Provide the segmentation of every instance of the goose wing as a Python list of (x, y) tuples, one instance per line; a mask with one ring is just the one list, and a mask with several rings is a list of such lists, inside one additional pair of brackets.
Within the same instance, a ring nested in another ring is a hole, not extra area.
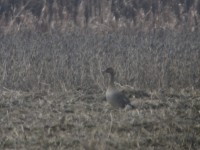
[(130, 102), (128, 98), (121, 92), (117, 92), (116, 95), (116, 97), (119, 97), (117, 98), (121, 100), (126, 104), (124, 105), (130, 104)]
[(130, 102), (128, 98), (122, 93), (118, 91), (116, 91), (114, 92), (108, 96), (108, 100), (111, 104), (115, 106), (124, 108), (127, 104), (130, 104)]

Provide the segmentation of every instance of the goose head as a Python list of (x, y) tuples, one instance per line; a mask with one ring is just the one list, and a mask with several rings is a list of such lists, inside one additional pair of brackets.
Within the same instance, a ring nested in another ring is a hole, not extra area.
[(102, 72), (103, 74), (106, 73), (110, 74), (110, 82), (108, 87), (112, 87), (113, 89), (114, 85), (114, 78), (115, 72), (113, 68), (110, 67), (108, 68)]
[(113, 68), (111, 67), (108, 68), (101, 73), (107, 73), (111, 75), (112, 76), (116, 75), (115, 74), (115, 72)]

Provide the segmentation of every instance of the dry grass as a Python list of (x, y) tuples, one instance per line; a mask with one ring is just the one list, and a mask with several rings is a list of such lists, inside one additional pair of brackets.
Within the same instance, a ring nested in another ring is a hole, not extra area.
[(52, 0), (48, 1), (44, 0), (33, 0), (15, 1), (11, 1), (1, 0), (0, 3), (1, 8), (0, 11), (0, 31), (4, 32), (17, 31), (23, 31), (24, 27), (35, 31), (46, 32), (52, 29), (56, 29), (62, 31), (70, 30), (74, 30), (77, 26), (83, 28), (87, 27), (98, 30), (98, 32), (112, 31), (118, 29), (122, 29), (126, 28), (133, 29), (138, 29), (143, 31), (147, 31), (160, 28), (177, 29), (183, 30), (188, 29), (192, 31), (200, 30), (199, 29), (200, 2), (197, 0), (187, 1), (179, 0), (175, 1), (151, 0), (144, 0), (140, 1), (134, 0), (123, 0), (125, 1), (115, 0), (110, 1), (104, 0), (88, 0), (90, 1), (82, 0)]
[(102, 94), (86, 94), (82, 91), (74, 91), (54, 94), (40, 93), (31, 93), (3, 90), (5, 91), (1, 91), (0, 116), (1, 119), (0, 124), (0, 148), (3, 149), (92, 149), (167, 149), (198, 149), (200, 145), (200, 140), (199, 136), (200, 132), (200, 93), (194, 97), (195, 96), (185, 96), (183, 95), (179, 98), (168, 95), (164, 95), (158, 99), (145, 98), (141, 99), (131, 98), (131, 102), (136, 106), (136, 109), (127, 111), (121, 110), (115, 110), (110, 107), (105, 100)]
[[(12, 33), (0, 36), (0, 149), (119, 149), (198, 149), (200, 146), (200, 114), (200, 105), (199, 80), (200, 72), (199, 67), (200, 63), (199, 42), (199, 33), (181, 32), (173, 32), (165, 30), (155, 30), (157, 31), (147, 33), (139, 32), (121, 32), (106, 34), (98, 34), (88, 31), (79, 31), (71, 33), (63, 33), (57, 32), (42, 34), (30, 31), (26, 31), (19, 33)], [(106, 83), (100, 71), (108, 66), (112, 66), (116, 69), (118, 85), (127, 91), (132, 103), (136, 106), (136, 109), (128, 111), (122, 110), (115, 110), (109, 106), (105, 100), (104, 94)], [(149, 96), (140, 98), (142, 92), (148, 92)], [(141, 92), (137, 92), (140, 88)]]
[(104, 78), (101, 73), (104, 68), (112, 66), (117, 71), (117, 80), (123, 85), (128, 84), (135, 88), (150, 90), (159, 89), (167, 89), (172, 88), (180, 90), (186, 88), (191, 89), (200, 87), (200, 61), (199, 42), (200, 40), (198, 32), (192, 33), (187, 31), (181, 32), (175, 32), (167, 30), (154, 30), (156, 31), (147, 33), (134, 31), (127, 33), (127, 31), (107, 34), (99, 34), (89, 31), (81, 31), (64, 33), (56, 32), (43, 34), (31, 31), (25, 31), (18, 33), (12, 33), (0, 36), (0, 80), (1, 86), (6, 88), (27, 91), (61, 91), (66, 91), (72, 89), (83, 88), (87, 90), (88, 87), (102, 91), (105, 87), (104, 82)]

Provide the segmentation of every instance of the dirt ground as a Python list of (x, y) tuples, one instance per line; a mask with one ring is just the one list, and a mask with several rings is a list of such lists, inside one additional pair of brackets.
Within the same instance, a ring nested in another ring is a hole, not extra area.
[(60, 93), (34, 92), (30, 93), (5, 89), (0, 92), (0, 149), (34, 149), (57, 149), (61, 150), (70, 149), (85, 149), (90, 150), (98, 149), (103, 150), (126, 149), (167, 149), (199, 149), (200, 145), (200, 96), (197, 92), (192, 94), (191, 93), (175, 95), (176, 94), (166, 95), (168, 94), (155, 95), (148, 97), (139, 97), (135, 98), (135, 95), (129, 95), (131, 102), (136, 108), (132, 110), (117, 110), (111, 107), (106, 101), (103, 93), (87, 93), (81, 90), (75, 91), (68, 91)]

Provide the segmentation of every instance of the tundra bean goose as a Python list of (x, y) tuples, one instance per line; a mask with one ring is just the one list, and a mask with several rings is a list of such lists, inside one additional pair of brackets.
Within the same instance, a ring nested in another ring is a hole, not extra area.
[(133, 108), (133, 105), (131, 105), (129, 99), (121, 92), (117, 89), (114, 83), (114, 77), (115, 73), (113, 68), (109, 67), (111, 68), (107, 68), (104, 72), (103, 70), (103, 73), (107, 73), (110, 74), (110, 82), (106, 91), (106, 98), (109, 103), (113, 106), (117, 108), (124, 108), (128, 105), (129, 107)]

